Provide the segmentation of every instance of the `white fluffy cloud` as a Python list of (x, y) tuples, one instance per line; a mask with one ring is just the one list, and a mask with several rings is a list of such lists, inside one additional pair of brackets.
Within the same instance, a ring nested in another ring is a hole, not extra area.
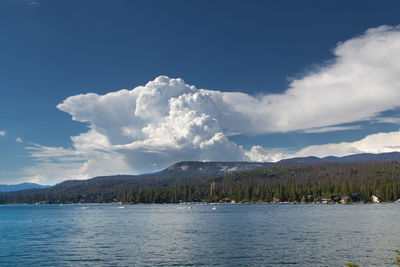
[(0, 136), (5, 136), (6, 132), (5, 131), (1, 131), (0, 129)]
[[(102, 96), (94, 94), (78, 95), (67, 98), (58, 108), (71, 114), (75, 120), (89, 123), (90, 131), (72, 138), (74, 146), (73, 151), (89, 154), (95, 149), (121, 154), (132, 168), (131, 172), (139, 173), (161, 168), (180, 160), (220, 160), (222, 155), (228, 160), (241, 160), (244, 155), (241, 148), (228, 140), (217, 118), (216, 104), (207, 92), (186, 84), (182, 79), (173, 79), (161, 76), (143, 86), (136, 87), (132, 90), (123, 90)], [(91, 151), (87, 153), (89, 147)]]
[[(360, 126), (346, 124), (369, 120), (377, 122), (389, 119), (380, 115), (385, 111), (400, 108), (400, 27), (383, 26), (369, 30), (363, 35), (338, 44), (334, 51), (335, 60), (322, 66), (301, 78), (293, 80), (287, 90), (281, 94), (269, 94), (254, 96), (243, 93), (199, 89), (186, 83), (182, 80), (161, 76), (143, 86), (139, 86), (131, 90), (122, 90), (102, 95), (93, 93), (71, 96), (58, 105), (59, 109), (72, 115), (73, 120), (88, 123), (89, 132), (72, 137), (73, 147), (69, 149), (45, 147), (38, 145), (29, 148), (33, 157), (39, 163), (28, 170), (29, 176), (37, 180), (55, 177), (60, 180), (71, 178), (87, 178), (91, 176), (115, 173), (139, 173), (158, 170), (180, 160), (239, 160), (274, 161), (288, 156), (321, 155), (341, 155), (362, 152), (383, 152), (397, 150), (398, 132), (369, 136), (357, 142), (307, 147), (298, 152), (272, 151), (256, 145), (248, 152), (227, 138), (238, 133), (252, 135), (295, 131), (310, 133), (356, 129)], [(46, 164), (48, 173), (41, 172), (41, 164)], [(387, 142), (378, 142), (379, 135), (384, 135)]]
[(360, 140), (353, 142), (345, 142), (311, 146), (302, 149), (295, 154), (297, 156), (310, 156), (312, 155), (320, 157), (331, 156), (329, 155), (343, 156), (352, 154), (365, 153), (383, 153), (395, 151), (400, 151), (400, 131), (394, 131), (396, 132), (383, 133), (371, 134)]
[(362, 153), (383, 153), (396, 151), (400, 151), (400, 130), (395, 132), (371, 134), (360, 140), (352, 142), (333, 143), (320, 145), (314, 145), (306, 147), (296, 152), (285, 151), (285, 149), (280, 150), (276, 149), (272, 150), (266, 150), (259, 146), (254, 146), (251, 150), (246, 152), (246, 155), (254, 161), (278, 161), (286, 158), (301, 157), (314, 156), (318, 157), (337, 156), (343, 156)]

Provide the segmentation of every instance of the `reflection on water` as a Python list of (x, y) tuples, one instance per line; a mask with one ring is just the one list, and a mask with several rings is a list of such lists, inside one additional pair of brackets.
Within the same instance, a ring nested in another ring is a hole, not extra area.
[(155, 266), (160, 265), (193, 266), (282, 266), (290, 264), (301, 266), (343, 266), (349, 261), (357, 262), (362, 266), (384, 266), (391, 265), (395, 256), (395, 249), (400, 248), (400, 225), (399, 220), (400, 204), (388, 204), (384, 205), (218, 205), (215, 211), (211, 205), (132, 205), (122, 209), (117, 205), (84, 205), (0, 206), (0, 265), (11, 266), (61, 266), (99, 265), (108, 266)]

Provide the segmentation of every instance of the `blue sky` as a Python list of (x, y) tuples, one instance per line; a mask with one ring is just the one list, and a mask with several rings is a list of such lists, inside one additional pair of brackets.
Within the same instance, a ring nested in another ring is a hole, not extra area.
[(271, 161), (293, 156), (308, 156), (343, 155), (352, 153), (397, 151), (400, 140), (399, 123), (400, 71), (399, 15), (400, 5), (398, 1), (133, 1), (77, 1), (5, 0), (0, 2), (0, 183), (17, 183), (27, 181), (52, 184), (68, 179), (84, 179), (99, 175), (122, 173), (139, 173), (157, 171), (179, 160), (242, 160)]

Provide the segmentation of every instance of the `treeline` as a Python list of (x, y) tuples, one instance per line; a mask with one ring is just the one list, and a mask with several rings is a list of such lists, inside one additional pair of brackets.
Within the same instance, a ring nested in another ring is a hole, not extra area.
[(372, 194), (384, 201), (394, 201), (400, 198), (400, 164), (396, 162), (370, 163), (329, 163), (306, 165), (291, 165), (277, 166), (269, 168), (243, 172), (237, 172), (229, 174), (194, 180), (190, 182), (172, 186), (152, 188), (131, 187), (123, 190), (120, 198), (122, 202), (131, 203), (171, 203), (204, 201), (209, 202), (270, 202), (274, 201), (301, 202), (315, 202), (323, 199), (335, 202), (343, 201), (348, 202), (370, 202)]
[(297, 164), (276, 164), (266, 168), (247, 171), (234, 172), (224, 175), (196, 177), (184, 177), (181, 173), (176, 176), (144, 176), (140, 177), (120, 176), (93, 179), (84, 181), (68, 181), (47, 189), (39, 189), (5, 193), (0, 193), (0, 203), (35, 203), (39, 202), (50, 203), (107, 203), (120, 201), (126, 203), (171, 203), (204, 201), (209, 202), (265, 202), (278, 201), (301, 202), (313, 202), (325, 199), (332, 201), (346, 200), (346, 202), (371, 201), (371, 196), (376, 195), (384, 201), (394, 201), (400, 198), (400, 162), (388, 162), (332, 163)]

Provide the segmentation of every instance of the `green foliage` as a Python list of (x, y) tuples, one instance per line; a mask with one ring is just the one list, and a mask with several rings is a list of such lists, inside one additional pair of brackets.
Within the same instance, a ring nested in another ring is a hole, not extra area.
[(396, 250), (396, 257), (394, 261), (394, 263), (396, 266), (400, 266), (400, 250)]
[(359, 265), (355, 263), (351, 262), (348, 262), (346, 265), (346, 267), (359, 267)]

